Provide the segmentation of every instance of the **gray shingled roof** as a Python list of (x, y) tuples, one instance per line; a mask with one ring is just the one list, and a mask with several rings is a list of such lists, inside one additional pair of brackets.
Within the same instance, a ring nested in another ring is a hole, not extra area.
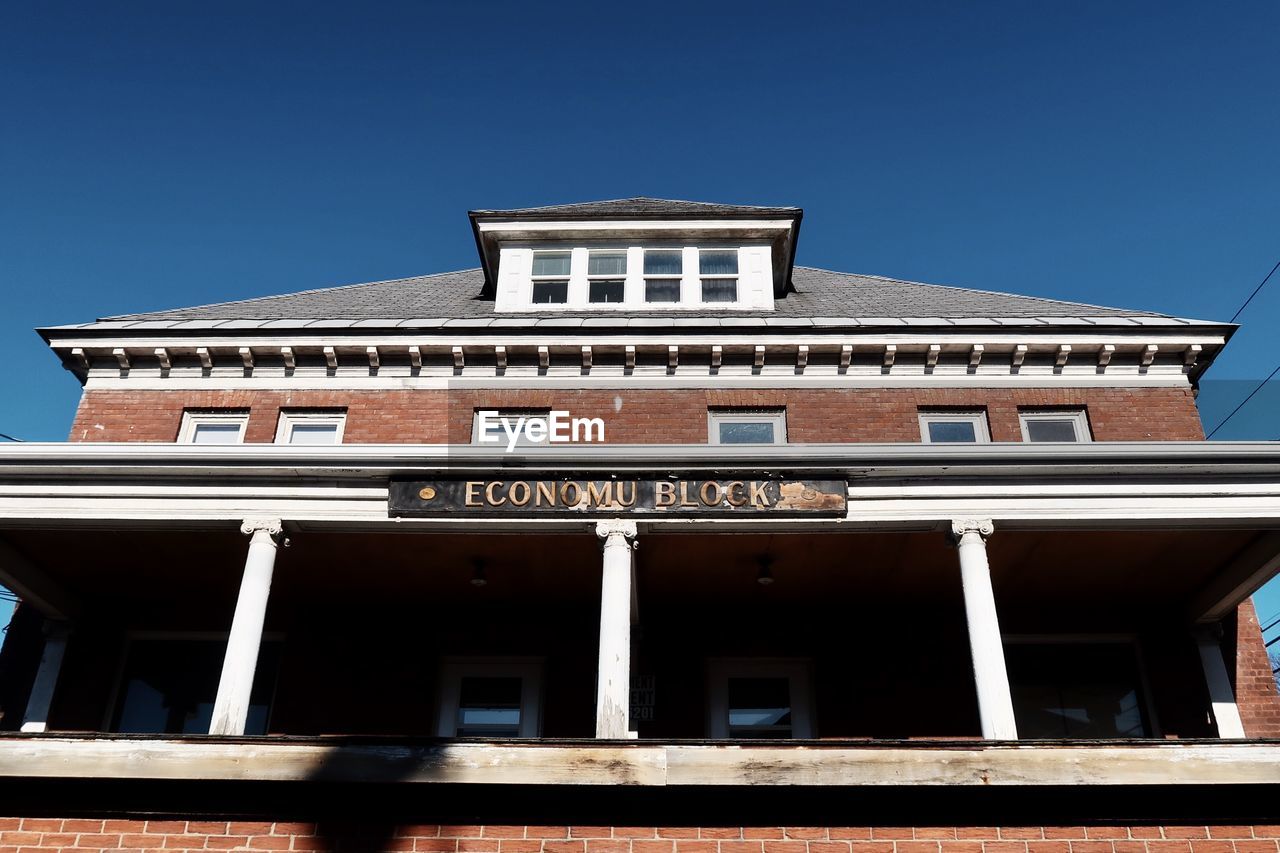
[(629, 198), (506, 210), (474, 210), (469, 213), (474, 218), (497, 218), (518, 217), (522, 219), (627, 218), (634, 217), (663, 218), (706, 217), (712, 216), (733, 217), (755, 216), (789, 218), (798, 217), (801, 211), (795, 207), (745, 206), (703, 202), (635, 197)]
[(689, 312), (647, 311), (494, 313), (494, 301), (477, 297), (484, 279), (480, 268), (315, 290), (232, 302), (106, 318), (118, 322), (215, 320), (300, 321), (385, 321), (402, 326), (415, 318), (450, 319), (505, 319), (514, 321), (577, 317), (627, 319), (647, 317), (747, 318), (757, 316), (772, 319), (854, 318), (866, 324), (881, 318), (935, 320), (998, 318), (1166, 318), (1162, 314), (891, 279), (797, 266), (794, 270), (794, 291), (777, 301), (774, 312), (733, 312), (698, 309)]

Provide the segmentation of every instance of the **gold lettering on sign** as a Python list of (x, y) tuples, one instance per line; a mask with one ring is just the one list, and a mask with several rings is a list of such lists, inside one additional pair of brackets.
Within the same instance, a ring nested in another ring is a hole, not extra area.
[(682, 480), (679, 484), (680, 507), (697, 507), (697, 502), (690, 499), (688, 493), (688, 489), (689, 483)]
[(749, 485), (750, 503), (753, 508), (768, 508), (770, 505), (766, 490), (767, 483), (752, 481)]
[(496, 496), (496, 490), (500, 488), (504, 485), (503, 481), (493, 481), (486, 486), (485, 493), (485, 497), (487, 505), (495, 507), (506, 503), (506, 498), (500, 498)]
[(508, 499), (513, 506), (524, 506), (528, 504), (531, 496), (531, 490), (529, 484), (523, 481), (517, 481), (512, 483), (508, 491)]
[(536, 484), (536, 489), (535, 506), (543, 506), (545, 500), (545, 505), (554, 506), (556, 502), (555, 497), (555, 488), (554, 483), (539, 480)]
[[(571, 507), (575, 506), (580, 502), (582, 489), (576, 482), (570, 481), (566, 481), (560, 485), (559, 496), (562, 506)], [(572, 489), (572, 498), (568, 497)]]
[(699, 498), (704, 505), (711, 507), (720, 505), (724, 496), (723, 490), (719, 483), (715, 481), (705, 481), (699, 491)]
[(480, 496), (478, 492), (483, 483), (468, 481), (466, 484), (466, 491), (465, 506), (470, 507), (480, 507), (481, 503)]
[(741, 481), (730, 481), (725, 488), (727, 501), (731, 506), (738, 507), (746, 506), (749, 501), (745, 492), (745, 484)]
[[(622, 507), (632, 507), (636, 504), (637, 485), (635, 481), (628, 482), (621, 482), (617, 483), (616, 493), (617, 501)], [(629, 497), (625, 495), (624, 490), (628, 484), (631, 490)]]
[(675, 484), (668, 481), (659, 480), (654, 482), (655, 490), (655, 506), (659, 508), (670, 507), (674, 505), (676, 500), (675, 495)]
[(589, 505), (597, 507), (611, 505), (613, 502), (614, 483), (610, 482), (599, 484), (593, 480), (587, 483), (587, 493)]

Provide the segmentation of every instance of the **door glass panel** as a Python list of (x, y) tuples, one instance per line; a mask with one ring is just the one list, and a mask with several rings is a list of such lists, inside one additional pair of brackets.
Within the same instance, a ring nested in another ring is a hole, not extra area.
[(729, 736), (733, 738), (789, 738), (792, 733), (792, 714), (789, 678), (783, 677), (766, 677), (752, 678), (730, 677), (727, 686), (729, 725)]
[(457, 737), (487, 737), (491, 738), (518, 737), (520, 733), (522, 681), (519, 677), (478, 677), (471, 676), (460, 679)]

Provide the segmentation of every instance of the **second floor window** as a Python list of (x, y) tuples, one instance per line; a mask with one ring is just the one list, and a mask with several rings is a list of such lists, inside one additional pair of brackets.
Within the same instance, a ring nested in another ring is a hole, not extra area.
[(533, 257), (532, 282), (532, 292), (531, 301), (536, 304), (562, 304), (567, 302), (571, 260), (571, 253), (566, 250), (556, 252), (536, 252)]
[(785, 410), (780, 409), (760, 410), (741, 410), (713, 409), (708, 412), (709, 440), (712, 445), (745, 444), (786, 444), (786, 435)]
[(644, 254), (645, 302), (653, 303), (676, 303), (681, 301), (681, 280), (683, 272), (683, 254), (681, 250), (646, 250)]
[(1085, 410), (1041, 410), (1020, 412), (1020, 418), (1023, 440), (1027, 442), (1086, 442), (1091, 440)]
[(1019, 738), (1138, 738), (1152, 736), (1136, 650), (1131, 642), (1090, 641), (1088, 637), (1063, 638), (1056, 642), (1006, 640), (1005, 653)]
[(810, 710), (808, 662), (800, 660), (772, 660), (729, 659), (712, 661), (710, 667), (708, 735), (713, 738), (753, 739), (772, 738), (809, 738), (814, 736)]
[(209, 445), (226, 445), (243, 443), (249, 416), (248, 411), (197, 412), (188, 410), (184, 415), (178, 438), (178, 443)]
[(442, 737), (519, 738), (537, 737), (540, 733), (539, 707), (540, 701), (541, 663), (533, 660), (455, 659), (445, 663), (441, 670), (440, 705), (437, 734)]
[(276, 443), (299, 445), (332, 445), (341, 443), (345, 426), (345, 414), (340, 412), (293, 412), (285, 411), (281, 413), (276, 436)]
[(980, 411), (923, 411), (919, 414), (922, 442), (927, 443), (988, 443), (990, 439), (985, 413)]

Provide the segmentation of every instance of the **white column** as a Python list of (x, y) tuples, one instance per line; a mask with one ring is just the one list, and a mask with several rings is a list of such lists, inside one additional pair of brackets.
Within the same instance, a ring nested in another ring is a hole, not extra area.
[(282, 535), (282, 522), (278, 519), (248, 519), (241, 526), (242, 532), (251, 537), (236, 608), (229, 636), (211, 721), (210, 734), (229, 735), (244, 735), (279, 539)]
[(623, 521), (603, 521), (596, 524), (596, 534), (603, 542), (602, 587), (597, 688), (596, 737), (620, 739), (629, 737), (630, 659), (630, 643), (632, 596), (632, 550), (637, 531), (635, 523)]
[(1246, 737), (1231, 683), (1222, 652), (1219, 637), (1221, 630), (1220, 625), (1196, 631), (1196, 638), (1210, 698), (1213, 716), (1220, 739), (1242, 739)]
[(36, 733), (47, 731), (48, 716), (61, 668), (70, 631), (69, 625), (64, 622), (49, 620), (44, 623), (44, 645), (38, 670), (31, 689), (21, 727), (21, 732)]
[(990, 519), (960, 519), (952, 521), (952, 532), (957, 544), (982, 735), (986, 739), (1017, 739), (1016, 725), (1001, 636), (996, 610), (985, 541), (995, 530)]

